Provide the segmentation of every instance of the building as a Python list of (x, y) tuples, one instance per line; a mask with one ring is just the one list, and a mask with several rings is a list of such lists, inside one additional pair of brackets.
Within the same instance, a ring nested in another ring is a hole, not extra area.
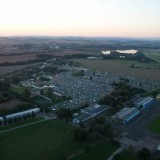
[(153, 104), (154, 100), (152, 97), (144, 97), (146, 98), (141, 98), (137, 99), (133, 102), (135, 106), (136, 107), (140, 110), (143, 110), (149, 107)]
[(100, 114), (103, 113), (108, 110), (109, 107), (108, 106), (95, 104), (93, 107), (90, 107), (82, 111), (85, 113), (90, 115), (91, 116), (93, 117), (91, 118), (95, 117)]
[(73, 118), (72, 122), (75, 123), (79, 124), (80, 122), (84, 123), (93, 118), (92, 117), (92, 116), (88, 114), (84, 113), (80, 115), (74, 118)]
[(156, 98), (160, 100), (160, 95), (159, 93), (156, 97)]
[(36, 108), (28, 110), (22, 112), (14, 113), (15, 114), (6, 115), (5, 118), (9, 119), (12, 118), (16, 118), (14, 117), (18, 118), (16, 117), (22, 117), (23, 115), (32, 114), (32, 112), (37, 113), (40, 111), (40, 108)]
[(118, 112), (113, 116), (113, 118), (118, 120), (125, 124), (127, 123), (137, 116), (140, 112), (136, 107), (132, 107), (130, 108), (126, 107), (124, 108)]
[(96, 105), (98, 104), (94, 105), (93, 107), (89, 107), (83, 110), (82, 109), (82, 114), (78, 116), (73, 118), (72, 122), (75, 123), (79, 124), (80, 122), (85, 123), (95, 117), (103, 113), (105, 113), (105, 111), (107, 111), (109, 107), (104, 105)]
[(0, 121), (3, 121), (3, 117), (0, 117)]

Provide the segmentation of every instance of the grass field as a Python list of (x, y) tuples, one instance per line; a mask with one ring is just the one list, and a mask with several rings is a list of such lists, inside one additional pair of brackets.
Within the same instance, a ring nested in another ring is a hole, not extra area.
[(0, 159), (3, 160), (61, 160), (63, 156), (68, 156), (78, 151), (87, 144), (83, 143), (78, 143), (73, 140), (73, 127), (64, 122), (63, 122), (56, 120), (49, 120), (44, 122), (43, 122), (26, 127), (22, 128), (9, 132), (1, 134), (0, 135), (1, 148), (0, 151)]
[(116, 151), (117, 147), (114, 146), (108, 142), (102, 142), (104, 143), (100, 143), (95, 146), (88, 151), (87, 151), (72, 159), (70, 160), (105, 160), (112, 155), (112, 153)]
[(147, 56), (160, 63), (160, 50), (148, 49), (147, 49), (143, 51), (145, 54)]
[(25, 87), (18, 86), (12, 85), (12, 88), (11, 86), (10, 90), (15, 93), (22, 94), (24, 93)]
[(18, 122), (14, 124), (11, 124), (7, 126), (1, 126), (0, 128), (0, 132), (3, 131), (17, 127), (31, 123), (36, 122), (37, 122), (44, 119), (45, 118), (39, 117), (34, 117), (36, 118), (25, 120), (27, 121)]
[(149, 124), (149, 129), (154, 132), (160, 134), (160, 116), (158, 117), (154, 120), (153, 119), (153, 123), (152, 121), (150, 125)]
[[(72, 61), (75, 61), (81, 64), (85, 67), (88, 68), (95, 70), (101, 71), (103, 72), (116, 73), (128, 76), (132, 76), (136, 77), (143, 78), (150, 80), (155, 80), (160, 81), (160, 76), (157, 75), (160, 75), (160, 68), (159, 70), (160, 65), (157, 63), (152, 62), (148, 63), (141, 63), (136, 61), (126, 60), (97, 60), (79, 59), (75, 59)], [(131, 64), (134, 64), (135, 67), (141, 67), (140, 69), (138, 68), (130, 68)], [(147, 67), (153, 68), (151, 69), (147, 69)]]
[(135, 153), (131, 152), (133, 151), (125, 150), (127, 151), (123, 151), (120, 155), (118, 160), (140, 160)]

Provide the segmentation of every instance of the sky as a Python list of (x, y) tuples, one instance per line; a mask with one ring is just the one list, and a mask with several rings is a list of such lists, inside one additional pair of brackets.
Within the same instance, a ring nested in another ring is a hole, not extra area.
[(160, 37), (160, 0), (0, 0), (0, 36), (27, 36), (31, 35), (50, 36), (69, 36), (104, 37)]

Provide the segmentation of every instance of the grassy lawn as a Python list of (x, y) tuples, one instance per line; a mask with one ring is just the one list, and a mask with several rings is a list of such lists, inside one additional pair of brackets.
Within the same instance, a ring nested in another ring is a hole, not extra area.
[(43, 120), (43, 118), (41, 117), (38, 117), (34, 118), (32, 120), (32, 118), (25, 121), (14, 123), (16, 124), (11, 124), (7, 126), (1, 126), (0, 128), (0, 132), (3, 131), (17, 127), (31, 123), (41, 121), (39, 120)]
[(18, 86), (12, 86), (10, 90), (14, 93), (23, 94), (25, 89), (24, 87)]
[(87, 151), (72, 159), (73, 160), (105, 160), (110, 156), (116, 151), (117, 147), (113, 146), (111, 143), (107, 142), (102, 142), (104, 143), (100, 143), (95, 146), (88, 151)]
[[(149, 80), (160, 80), (160, 76), (156, 76), (159, 75), (160, 75), (160, 68), (159, 70), (160, 65), (160, 64), (159, 64), (155, 62), (145, 63), (141, 63), (136, 61), (128, 60), (97, 60), (79, 59), (74, 59), (72, 60), (79, 63), (86, 68), (88, 68), (97, 71), (113, 73), (120, 74), (128, 76), (132, 76), (141, 78), (145, 78)], [(133, 64), (136, 67), (141, 67), (139, 68), (133, 68), (129, 67)], [(152, 69), (147, 69), (148, 67)]]
[(135, 153), (131, 151), (126, 150), (128, 151), (124, 151), (120, 154), (119, 159), (120, 160), (139, 160), (139, 159)]
[(149, 49), (145, 49), (147, 50), (144, 50), (145, 55), (151, 58), (160, 63), (160, 50)]
[(149, 129), (154, 132), (160, 134), (160, 116), (156, 118), (155, 117), (155, 121), (154, 119), (149, 126)]
[(63, 156), (68, 156), (76, 152), (87, 144), (83, 143), (78, 143), (73, 140), (73, 127), (64, 122), (57, 120), (49, 120), (44, 122), (43, 122), (26, 127), (22, 128), (9, 132), (1, 134), (0, 135), (1, 148), (0, 151), (0, 159), (3, 160), (61, 160)]

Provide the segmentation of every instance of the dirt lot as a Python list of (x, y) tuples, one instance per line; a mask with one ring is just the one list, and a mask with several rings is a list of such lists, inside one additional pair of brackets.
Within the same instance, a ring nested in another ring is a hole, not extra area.
[[(142, 63), (134, 61), (126, 60), (96, 60), (78, 59), (74, 59), (74, 61), (79, 62), (83, 66), (87, 68), (104, 72), (107, 72), (121, 74), (127, 76), (131, 76), (135, 77), (144, 78), (149, 80), (153, 80), (160, 81), (160, 68), (159, 70), (160, 65), (155, 63)], [(137, 66), (141, 68), (130, 68), (131, 64), (134, 64), (134, 66)], [(147, 67), (149, 67), (152, 69), (147, 69)]]
[(15, 107), (19, 104), (20, 104), (24, 103), (18, 99), (14, 98), (16, 99), (13, 99), (7, 102), (1, 103), (0, 104), (0, 109), (3, 109), (1, 108), (6, 109), (10, 109)]
[(37, 59), (36, 54), (24, 54), (20, 55), (12, 55), (4, 56), (0, 56), (0, 63), (1, 63), (10, 62), (8, 63), (13, 62), (26, 61), (36, 59), (36, 57)]

